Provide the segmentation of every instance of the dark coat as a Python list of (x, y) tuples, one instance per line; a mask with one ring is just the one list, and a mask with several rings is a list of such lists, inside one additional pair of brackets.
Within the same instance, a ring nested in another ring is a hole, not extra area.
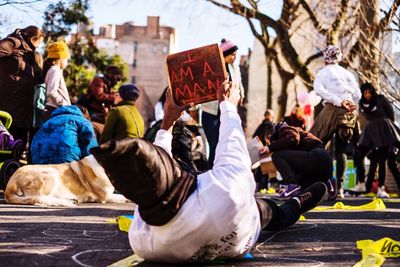
[(37, 70), (37, 66), (34, 55), (34, 48), (26, 40), (25, 41), (18, 30), (6, 38), (0, 40), (0, 109), (9, 112), (13, 119), (13, 126), (27, 129), (32, 127), (33, 113), (33, 103), (34, 87), (36, 83), (35, 77), (35, 73)]
[(267, 145), (266, 141), (268, 137), (272, 132), (273, 127), (274, 123), (268, 120), (263, 120), (263, 121), (257, 128), (252, 136), (253, 138), (257, 136), (263, 144), (263, 145)]
[(312, 134), (297, 127), (289, 126), (281, 127), (278, 131), (273, 133), (270, 139), (271, 143), (269, 146), (270, 151), (273, 152), (286, 149), (293, 150), (299, 150), (308, 151), (314, 148), (319, 147), (323, 148), (323, 144), (322, 144), (321, 140)]
[(400, 144), (400, 129), (394, 123), (394, 110), (387, 98), (382, 95), (374, 95), (373, 99), (369, 102), (365, 101), (364, 98), (361, 99), (359, 105), (360, 110), (367, 120), (366, 125), (358, 141), (358, 145), (370, 148), (378, 148), (387, 147), (391, 148)]

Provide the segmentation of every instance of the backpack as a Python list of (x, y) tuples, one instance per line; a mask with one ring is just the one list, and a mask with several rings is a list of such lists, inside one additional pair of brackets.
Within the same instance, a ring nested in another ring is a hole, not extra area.
[[(192, 173), (197, 173), (197, 170), (193, 160), (193, 157), (191, 149), (192, 141), (192, 136), (190, 131), (181, 121), (177, 121), (173, 127), (172, 133), (173, 137), (172, 142), (172, 153), (174, 158), (183, 169)], [(158, 120), (152, 127), (148, 128), (144, 135), (143, 139), (147, 140), (151, 142), (154, 142), (157, 133), (161, 126), (162, 120)]]
[(33, 104), (34, 108), (40, 110), (40, 111), (44, 111), (45, 109), (45, 105), (47, 100), (46, 93), (46, 87), (44, 83), (43, 83), (36, 85), (34, 88), (34, 93)]

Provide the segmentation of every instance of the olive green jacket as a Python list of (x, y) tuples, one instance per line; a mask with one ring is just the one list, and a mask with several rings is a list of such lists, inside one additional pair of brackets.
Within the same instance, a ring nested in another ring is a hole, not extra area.
[(107, 116), (103, 132), (101, 133), (100, 143), (104, 143), (108, 141), (113, 139), (118, 140), (126, 137), (137, 138), (142, 138), (144, 134), (144, 123), (143, 119), (141, 115), (135, 106), (133, 101), (122, 101), (118, 106), (112, 109)]

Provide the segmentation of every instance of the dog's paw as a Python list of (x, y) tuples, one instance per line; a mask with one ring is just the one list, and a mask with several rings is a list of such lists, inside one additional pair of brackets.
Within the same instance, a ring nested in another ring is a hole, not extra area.
[(124, 195), (118, 194), (112, 194), (107, 200), (107, 202), (114, 203), (127, 203), (132, 202), (123, 196)]
[(77, 205), (78, 201), (75, 199), (65, 199), (52, 196), (40, 196), (35, 198), (35, 205), (36, 205), (44, 207), (55, 206), (74, 207)]

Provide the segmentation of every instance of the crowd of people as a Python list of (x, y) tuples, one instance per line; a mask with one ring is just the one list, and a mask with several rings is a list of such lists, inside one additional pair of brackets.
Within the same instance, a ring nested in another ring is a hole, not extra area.
[[(400, 143), (400, 131), (394, 122), (393, 108), (385, 97), (379, 94), (372, 83), (364, 83), (359, 87), (354, 75), (339, 65), (342, 53), (338, 47), (330, 45), (323, 52), (326, 66), (317, 73), (314, 83), (314, 92), (324, 100), (324, 106), (311, 129), (307, 131), (302, 106), (296, 105), (288, 116), (277, 122), (273, 110), (267, 110), (263, 121), (253, 135), (261, 141), (260, 157), (270, 156), (282, 179), (278, 198), (285, 202), (278, 206), (272, 199), (255, 198), (256, 182), (263, 180), (263, 188), (268, 186), (268, 178), (257, 169), (252, 171), (246, 140), (237, 110), (242, 103), (244, 94), (239, 71), (234, 64), (238, 48), (233, 42), (223, 39), (220, 46), (226, 63), (227, 79), (218, 89), (218, 99), (201, 105), (201, 117), (196, 115), (197, 106), (175, 106), (169, 87), (165, 88), (155, 106), (155, 119), (150, 128), (145, 129), (145, 123), (135, 104), (142, 92), (133, 84), (117, 85), (122, 79), (122, 72), (117, 66), (108, 66), (103, 74), (95, 76), (88, 86), (87, 93), (81, 95), (76, 103), (72, 103), (63, 73), (70, 56), (67, 44), (61, 40), (47, 45), (45, 61), (37, 51), (45, 36), (43, 31), (34, 26), (19, 29), (0, 41), (0, 111), (6, 127), (0, 123), (0, 149), (28, 148), (28, 164), (55, 164), (75, 161), (92, 154), (105, 169), (117, 190), (138, 205), (129, 235), (133, 251), (146, 259), (165, 261), (202, 261), (223, 257), (242, 258), (254, 245), (261, 230), (277, 230), (294, 224), (301, 215), (325, 200), (334, 200), (342, 188), (345, 167), (344, 146), (350, 142), (355, 148), (354, 159), (358, 182), (355, 191), (370, 192), (377, 167), (379, 171), (378, 197), (389, 197), (384, 186), (387, 163), (400, 188), (400, 174), (395, 163)], [(333, 158), (325, 145), (335, 139), (336, 179), (333, 175)], [(358, 111), (366, 117), (366, 126), (361, 132), (358, 121)], [(367, 155), (371, 161), (366, 183), (364, 161)]]
[[(323, 52), (325, 66), (317, 74), (314, 81), (313, 89), (323, 100), (323, 108), (317, 117), (309, 132), (305, 131), (305, 120), (299, 105), (294, 107), (290, 115), (283, 118), (282, 122), (274, 123), (274, 118), (270, 110), (266, 111), (264, 120), (257, 129), (252, 137), (258, 136), (266, 147), (263, 151), (272, 152), (272, 160), (283, 179), (283, 185), (279, 196), (283, 198), (298, 194), (302, 185), (302, 176), (306, 175), (309, 179), (314, 176), (320, 179), (328, 180), (332, 188), (332, 192), (337, 191), (340, 197), (344, 198), (344, 190), (343, 186), (346, 167), (346, 145), (351, 144), (353, 148), (353, 156), (357, 182), (355, 188), (348, 188), (349, 192), (356, 193), (367, 193), (372, 192), (372, 184), (375, 179), (376, 170), (379, 166), (377, 196), (385, 198), (390, 197), (385, 188), (386, 162), (400, 190), (400, 173), (397, 167), (396, 159), (400, 144), (400, 130), (395, 123), (393, 108), (387, 98), (379, 94), (372, 83), (364, 83), (359, 87), (354, 75), (339, 65), (342, 55), (341, 51), (338, 46), (329, 45)], [(336, 174), (333, 178), (332, 158), (329, 152), (325, 149), (332, 140), (334, 144), (334, 157), (336, 161)], [(367, 155), (370, 160), (370, 165), (366, 183), (364, 159)], [(366, 124), (362, 131), (360, 130), (359, 113), (366, 119)]]

